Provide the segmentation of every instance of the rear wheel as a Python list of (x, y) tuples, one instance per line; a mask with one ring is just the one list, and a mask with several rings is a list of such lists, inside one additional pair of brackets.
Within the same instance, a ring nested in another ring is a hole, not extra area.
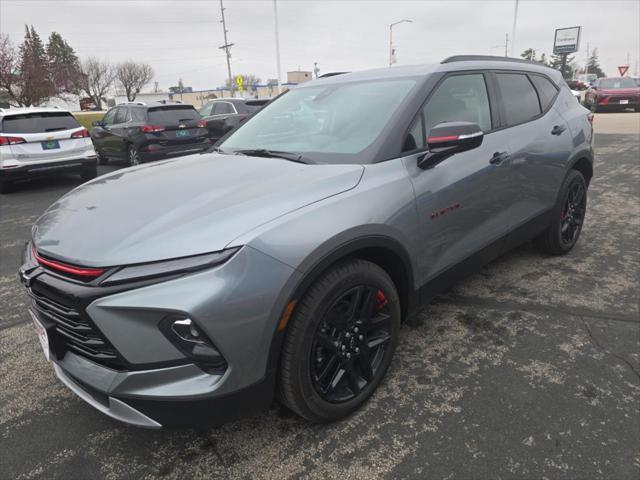
[(83, 182), (84, 181), (85, 182), (90, 180), (96, 178), (97, 174), (97, 168), (94, 164), (94, 166), (87, 167), (83, 167), (83, 168), (80, 175)]
[(388, 368), (396, 347), (400, 323), (400, 305), (396, 288), (386, 272), (373, 263), (362, 260), (351, 260), (331, 268), (312, 285), (298, 303), (284, 342), (279, 377), (279, 397), (284, 404), (303, 417), (314, 422), (330, 422), (350, 414), (362, 405), (378, 387)]
[(563, 183), (553, 214), (552, 225), (544, 232), (534, 240), (535, 246), (542, 252), (554, 255), (563, 255), (569, 252), (577, 242), (580, 235), (586, 212), (587, 192), (586, 180), (578, 170), (570, 170)]
[(137, 149), (134, 145), (129, 145), (128, 150), (128, 163), (131, 167), (132, 166), (138, 165), (142, 163), (141, 160), (140, 155)]

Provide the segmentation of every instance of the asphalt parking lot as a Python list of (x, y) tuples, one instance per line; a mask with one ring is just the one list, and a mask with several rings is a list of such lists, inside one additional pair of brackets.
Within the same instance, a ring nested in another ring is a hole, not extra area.
[[(580, 242), (570, 255), (560, 258), (545, 257), (527, 244), (494, 262), (428, 306), (417, 319), (403, 329), (398, 352), (384, 383), (364, 408), (346, 421), (327, 426), (309, 425), (281, 407), (217, 428), (202, 428), (149, 431), (124, 426), (92, 409), (58, 382), (50, 365), (46, 363), (26, 313), (27, 298), (16, 278), (21, 248), (29, 235), (31, 224), (50, 203), (80, 182), (72, 176), (33, 183), (0, 200), (0, 478), (338, 478), (342, 479), (405, 478), (591, 478), (628, 479), (640, 477), (640, 322), (638, 306), (640, 278), (640, 113), (596, 114), (596, 173), (590, 189), (586, 222)], [(99, 167), (102, 174), (119, 166)]]

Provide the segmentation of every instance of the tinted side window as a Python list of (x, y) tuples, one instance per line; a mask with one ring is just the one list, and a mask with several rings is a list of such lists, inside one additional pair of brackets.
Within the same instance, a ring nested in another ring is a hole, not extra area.
[(204, 117), (204, 116), (208, 116), (212, 114), (212, 110), (214, 105), (214, 103), (210, 102), (206, 104), (199, 110), (200, 115)]
[(114, 123), (118, 124), (125, 123), (127, 120), (127, 109), (123, 107), (121, 107), (117, 109), (117, 111)]
[(67, 112), (43, 112), (39, 113), (31, 113), (6, 116), (2, 122), (2, 126), (1, 131), (5, 133), (41, 133), (78, 128), (79, 125), (73, 116)]
[(511, 126), (517, 124), (528, 121), (541, 113), (540, 105), (537, 94), (528, 78), (525, 74), (513, 74), (499, 73), (496, 75), (498, 84), (503, 100), (507, 125)]
[(214, 108), (213, 113), (214, 115), (227, 114), (234, 113), (233, 106), (226, 102), (216, 102)]
[(425, 131), (427, 135), (432, 127), (440, 123), (448, 121), (464, 121), (476, 123), (485, 132), (492, 130), (489, 99), (483, 74), (465, 74), (448, 77), (439, 85), (424, 108)]
[(557, 93), (557, 89), (551, 81), (544, 77), (536, 75), (531, 75), (530, 78), (536, 89), (538, 93), (541, 105), (543, 111), (547, 109), (551, 104), (553, 100)]
[(134, 108), (130, 110), (131, 117), (133, 121), (140, 122), (144, 122), (145, 120), (145, 112), (143, 109), (139, 108)]
[(106, 113), (102, 120), (105, 126), (106, 125), (110, 125), (114, 123), (115, 118), (117, 110), (117, 108), (113, 108)]

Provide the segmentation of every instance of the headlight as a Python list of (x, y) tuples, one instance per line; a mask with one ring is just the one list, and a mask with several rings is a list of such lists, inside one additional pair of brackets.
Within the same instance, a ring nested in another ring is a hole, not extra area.
[(163, 261), (127, 266), (119, 269), (102, 281), (100, 285), (111, 285), (120, 283), (140, 280), (169, 275), (196, 271), (212, 267), (223, 263), (230, 259), (241, 247), (236, 247), (222, 251), (206, 254)]

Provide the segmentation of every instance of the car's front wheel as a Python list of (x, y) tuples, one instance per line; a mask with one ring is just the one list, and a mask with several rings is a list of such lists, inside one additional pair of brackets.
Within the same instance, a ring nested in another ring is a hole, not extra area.
[(401, 313), (399, 299), (394, 283), (384, 270), (369, 261), (354, 259), (336, 265), (321, 276), (308, 290), (297, 304), (284, 341), (279, 376), (279, 397), (284, 404), (303, 417), (314, 422), (330, 422), (348, 415), (360, 407), (378, 387), (390, 364), (397, 344)]
[(552, 215), (552, 224), (534, 240), (534, 244), (540, 251), (554, 255), (562, 255), (568, 253), (576, 244), (580, 235), (586, 214), (587, 192), (587, 184), (582, 174), (576, 170), (570, 170), (564, 180), (555, 206)]

